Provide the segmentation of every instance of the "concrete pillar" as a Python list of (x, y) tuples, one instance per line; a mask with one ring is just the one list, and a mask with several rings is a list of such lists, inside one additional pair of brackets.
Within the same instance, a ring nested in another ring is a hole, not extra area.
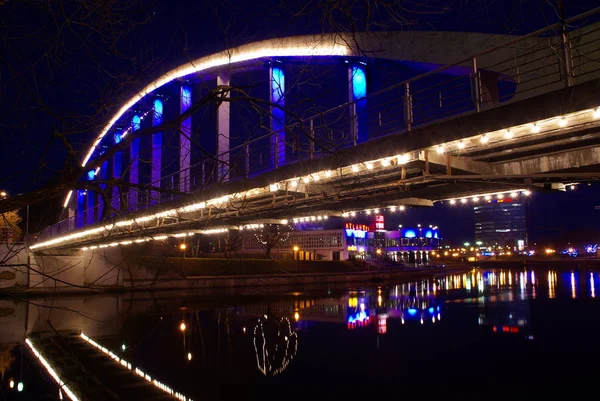
[[(179, 166), (180, 170), (179, 177), (179, 191), (184, 192), (190, 192), (190, 171), (191, 149), (190, 143), (192, 123), (191, 116), (182, 122), (180, 129), (180, 161)], [(192, 103), (192, 88), (188, 85), (182, 85), (180, 91), (180, 113), (183, 113), (188, 110)]]
[[(139, 184), (139, 163), (140, 141), (139, 137), (132, 140), (130, 147), (130, 156), (129, 179), (129, 183), (134, 184)], [(138, 196), (138, 187), (133, 187), (129, 189), (128, 202), (128, 210), (133, 211), (137, 210)], [(139, 115), (134, 115), (132, 119), (132, 134), (141, 128), (141, 119)]]
[(366, 101), (367, 89), (367, 80), (364, 65), (360, 64), (350, 65), (348, 69), (349, 99), (351, 103), (349, 107), (350, 121), (350, 132), (353, 143), (355, 145), (368, 139), (367, 100)]
[[(122, 170), (122, 151), (117, 151), (113, 156), (113, 168), (112, 175), (113, 179), (118, 180), (121, 178)], [(120, 204), (120, 193), (119, 189), (117, 185), (113, 185), (112, 190), (112, 198), (111, 205), (114, 210), (119, 210), (121, 205)], [(114, 144), (116, 145), (121, 142), (123, 138), (123, 134), (120, 131), (114, 134)]]
[[(230, 148), (230, 104), (228, 101), (224, 101), (218, 106), (217, 115), (217, 153), (219, 161), (218, 170), (218, 180), (224, 182), (229, 181), (229, 166), (230, 156), (229, 152)], [(230, 86), (230, 71), (222, 71), (217, 75), (216, 82), (217, 86)]]
[[(157, 187), (161, 187), (162, 157), (162, 132), (152, 134), (152, 148), (151, 181), (151, 185)], [(163, 104), (162, 100), (158, 98), (154, 100), (153, 107), (153, 114), (152, 125), (155, 126), (162, 124), (163, 118)], [(160, 193), (157, 191), (151, 191), (150, 202), (151, 204), (155, 204), (159, 202)]]
[(285, 164), (285, 114), (282, 108), (285, 106), (285, 75), (280, 63), (275, 63), (269, 70), (271, 112), (270, 121), (270, 127), (272, 132), (271, 143), (271, 159), (270, 163), (272, 168), (276, 168)]

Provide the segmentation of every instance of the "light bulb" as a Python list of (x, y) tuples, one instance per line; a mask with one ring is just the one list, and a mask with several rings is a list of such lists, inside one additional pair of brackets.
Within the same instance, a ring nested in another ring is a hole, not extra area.
[(457, 146), (459, 150), (460, 149), (464, 149), (466, 145), (465, 145), (464, 141), (460, 141)]
[(568, 122), (568, 120), (564, 117), (560, 119), (558, 125), (559, 123), (559, 126), (563, 128), (567, 126)]
[(489, 137), (488, 139), (487, 135), (483, 135), (480, 140), (482, 144), (483, 142), (484, 144), (488, 142), (489, 141)]
[(504, 135), (506, 139), (510, 139), (514, 136), (511, 130), (506, 130), (505, 135)]
[(536, 123), (535, 122), (532, 126), (531, 131), (533, 133), (539, 133), (540, 131), (540, 126)]
[(444, 147), (443, 145), (439, 145), (436, 149), (436, 152), (440, 154), (443, 154), (444, 152)]

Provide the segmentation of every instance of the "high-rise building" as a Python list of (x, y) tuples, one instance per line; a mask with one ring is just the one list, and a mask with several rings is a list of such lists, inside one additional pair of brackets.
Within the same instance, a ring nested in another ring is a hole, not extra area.
[(527, 245), (527, 232), (525, 214), (525, 206), (524, 202), (516, 198), (507, 198), (490, 200), (474, 207), (475, 221), (475, 241), (489, 247), (509, 247), (516, 250), (523, 250)]

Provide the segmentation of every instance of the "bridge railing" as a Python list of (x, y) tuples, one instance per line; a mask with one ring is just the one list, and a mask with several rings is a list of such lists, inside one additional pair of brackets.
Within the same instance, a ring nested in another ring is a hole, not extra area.
[[(199, 192), (225, 181), (245, 179), (287, 164), (324, 157), (337, 151), (377, 137), (406, 132), (418, 127), (463, 115), (482, 111), (504, 104), (529, 98), (600, 77), (600, 23), (594, 22), (600, 15), (599, 8), (504, 43), (453, 63), (386, 87), (355, 101), (342, 104), (299, 122), (290, 121), (282, 132), (274, 132), (248, 140), (225, 153), (204, 159), (188, 168), (168, 175), (142, 189), (123, 186), (118, 198), (110, 201), (112, 205), (118, 204), (120, 211), (125, 213), (158, 207), (192, 192)], [(83, 214), (60, 222), (39, 233), (43, 237), (52, 236), (73, 230), (101, 218), (103, 205), (99, 205)], [(278, 151), (279, 164), (272, 160), (272, 137), (285, 132), (285, 160)], [(576, 25), (577, 29), (567, 33), (566, 28)]]

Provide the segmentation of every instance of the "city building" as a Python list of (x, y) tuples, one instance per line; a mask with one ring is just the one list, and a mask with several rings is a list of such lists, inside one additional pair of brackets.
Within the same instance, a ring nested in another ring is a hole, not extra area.
[[(273, 254), (297, 252), (300, 259), (343, 260), (356, 258), (363, 259), (386, 258), (392, 261), (414, 263), (423, 263), (430, 260), (430, 252), (438, 248), (440, 241), (440, 235), (437, 226), (400, 227), (396, 230), (384, 230), (384, 216), (379, 214), (371, 217), (368, 224), (349, 222), (336, 218), (319, 221), (296, 224), (293, 230), (281, 237), (280, 243), (273, 247)], [(264, 246), (260, 242), (260, 234), (245, 231), (242, 235), (242, 253), (256, 253), (264, 250)]]
[(475, 240), (478, 245), (491, 248), (509, 248), (516, 251), (523, 251), (527, 245), (527, 231), (525, 213), (525, 205), (522, 199), (508, 197), (501, 199), (489, 199), (484, 203), (474, 206), (475, 230)]

